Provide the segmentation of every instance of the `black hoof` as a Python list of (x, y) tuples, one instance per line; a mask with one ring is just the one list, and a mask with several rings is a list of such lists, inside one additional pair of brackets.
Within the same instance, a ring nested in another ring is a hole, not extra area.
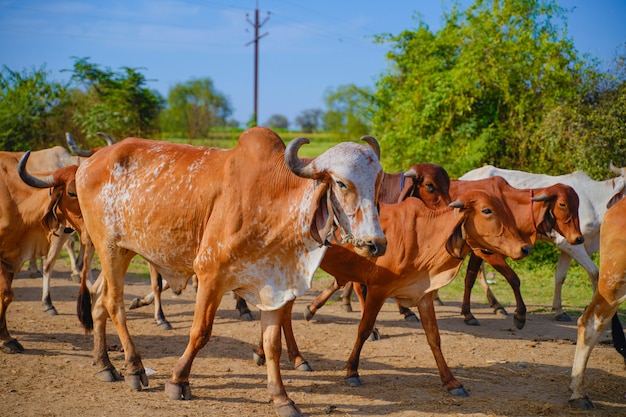
[(305, 309), (304, 313), (304, 317), (306, 321), (310, 321), (312, 319), (315, 314), (315, 312), (311, 311), (309, 306), (306, 306)]
[(341, 304), (341, 308), (346, 312), (353, 312), (351, 305), (352, 304), (346, 303), (348, 304)]
[(162, 320), (164, 321), (157, 322), (157, 326), (162, 330), (166, 330), (168, 331), (173, 329), (173, 328), (170, 323), (166, 320)]
[(147, 387), (148, 385), (148, 378), (144, 369), (134, 374), (128, 375), (124, 377), (125, 382), (135, 391), (142, 391), (142, 386)]
[(103, 382), (110, 382), (121, 381), (125, 379), (121, 376), (121, 375), (115, 368), (111, 366), (111, 367), (107, 368), (96, 373), (95, 376), (97, 379)]
[(524, 328), (526, 320), (525, 318), (521, 318), (516, 316), (515, 315), (513, 319), (515, 327), (520, 330)]
[(407, 314), (404, 317), (406, 321), (414, 322), (418, 322), (420, 321), (416, 314), (412, 312)]
[(377, 328), (374, 328), (367, 340), (370, 341), (376, 341), (380, 340), (381, 336), (380, 333)]
[(590, 410), (595, 408), (595, 406), (591, 400), (586, 396), (582, 397), (584, 398), (571, 399), (568, 401), (570, 406), (574, 408), (585, 410)]
[(266, 361), (265, 355), (260, 355), (255, 351), (253, 351), (253, 360), (256, 365), (261, 366), (265, 365)]
[(292, 400), (289, 403), (278, 406), (274, 406), (274, 410), (279, 417), (302, 417), (301, 411), (295, 405)]
[(503, 317), (507, 317), (508, 316), (508, 312), (502, 307), (498, 307), (494, 309), (494, 313), (499, 316)]
[(131, 310), (135, 309), (139, 307), (141, 307), (140, 300), (140, 298), (134, 298), (131, 302), (129, 308), (129, 310)]
[(50, 305), (51, 306), (44, 306), (44, 312), (48, 314), (49, 315), (54, 316), (58, 315), (58, 313), (54, 306)]
[(461, 397), (469, 397), (469, 394), (462, 385), (460, 387), (448, 390), (448, 392), (454, 396)]
[(556, 321), (565, 322), (571, 322), (572, 320), (570, 316), (566, 313), (562, 313), (554, 317)]
[(345, 379), (346, 382), (348, 386), (355, 387), (362, 386), (363, 384), (359, 376), (353, 376)]
[(464, 323), (467, 325), (474, 326), (480, 326), (480, 324), (478, 320), (474, 317), (472, 317), (470, 318), (464, 319)]
[(13, 338), (9, 340), (0, 345), (0, 350), (6, 353), (10, 354), (21, 353), (25, 350), (21, 344), (17, 341), (18, 340)]
[(302, 372), (313, 372), (313, 370), (310, 366), (307, 361), (305, 361), (298, 366), (295, 369)]
[(191, 400), (191, 391), (190, 387), (189, 382), (183, 382), (176, 384), (167, 381), (165, 385), (165, 391), (168, 397), (173, 400)]
[(248, 312), (240, 314), (240, 320), (245, 321), (252, 321), (253, 319), (251, 312)]

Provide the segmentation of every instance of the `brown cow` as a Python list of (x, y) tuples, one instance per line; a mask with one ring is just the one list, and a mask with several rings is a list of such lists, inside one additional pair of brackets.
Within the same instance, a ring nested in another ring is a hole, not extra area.
[[(346, 382), (352, 386), (361, 385), (358, 369), (360, 353), (364, 343), (373, 330), (377, 315), (387, 298), (394, 298), (406, 307), (417, 305), (427, 340), (435, 358), (442, 382), (452, 395), (467, 396), (467, 392), (451, 373), (441, 351), (439, 332), (434, 309), (434, 291), (450, 283), (455, 277), (469, 251), (476, 250), (504, 253), (515, 259), (523, 258), (530, 253), (530, 247), (519, 235), (510, 212), (500, 199), (484, 191), (470, 191), (460, 196), (447, 208), (439, 210), (430, 210), (419, 199), (409, 198), (398, 204), (380, 204), (381, 224), (389, 242), (385, 255), (375, 259), (367, 259), (357, 256), (349, 246), (334, 246), (329, 248), (319, 267), (334, 277), (340, 285), (352, 280), (367, 286), (367, 296), (364, 303), (356, 341), (352, 352), (347, 362)], [(303, 361), (292, 333), (285, 327), (285, 336), (290, 357), (296, 364)], [(261, 360), (265, 352), (260, 348), (258, 353)]]
[[(518, 189), (510, 186), (506, 180), (501, 177), (496, 176), (475, 181), (455, 180), (451, 182), (450, 193), (452, 197), (460, 194), (468, 190), (480, 189), (490, 192), (503, 199), (512, 212), (518, 229), (525, 240), (530, 246), (534, 245), (537, 239), (542, 237), (546, 238), (553, 230), (559, 233), (571, 244), (583, 244), (584, 239), (580, 230), (578, 214), (579, 201), (578, 196), (572, 187), (561, 184), (556, 184), (546, 188)], [(462, 306), (462, 313), (465, 323), (475, 325), (479, 324), (471, 312), (470, 303), (471, 290), (475, 282), (478, 271), (484, 259), (505, 277), (512, 288), (516, 299), (516, 311), (514, 317), (514, 325), (521, 330), (524, 326), (526, 319), (526, 307), (521, 294), (519, 277), (505, 261), (506, 256), (500, 253), (486, 253), (482, 251), (474, 251), (470, 254), (465, 281), (465, 289)]]
[[(216, 311), (224, 293), (232, 289), (262, 310), (261, 323), (267, 355), (268, 388), (276, 411), (280, 416), (299, 416), (300, 412), (286, 393), (279, 370), (281, 328), (285, 306), (310, 287), (312, 276), (327, 248), (329, 236), (336, 224), (342, 238), (361, 256), (379, 256), (384, 254), (387, 242), (381, 229), (376, 204), (383, 173), (379, 160), (379, 147), (374, 138), (363, 137), (374, 148), (350, 142), (340, 143), (306, 164), (297, 157), (297, 151), (308, 139), (297, 138), (286, 148), (279, 136), (269, 129), (258, 127), (242, 132), (236, 148), (224, 150), (130, 138), (101, 150), (84, 163), (77, 171), (77, 189), (86, 227), (99, 256), (102, 268), (99, 284), (92, 286), (95, 298), (90, 314), (82, 316), (84, 325), (93, 317), (94, 337), (94, 360), (100, 379), (110, 381), (120, 379), (106, 352), (106, 317), (110, 316), (123, 345), (125, 356), (126, 382), (137, 391), (148, 383), (143, 364), (126, 325), (123, 294), (125, 272), (132, 258), (138, 253), (153, 265), (174, 290), (182, 288), (194, 273), (199, 278), (193, 323), (187, 347), (166, 384), (166, 392), (171, 399), (190, 399), (189, 377), (193, 361), (198, 352), (209, 340)], [(89, 295), (82, 284), (80, 305), (89, 308)]]
[(81, 214), (76, 193), (75, 179), (76, 165), (59, 169), (42, 178), (35, 177), (29, 174), (25, 167), (31, 152), (26, 153), (19, 162), (13, 153), (0, 152), (0, 326), (0, 339), (2, 350), (12, 353), (20, 353), (25, 349), (18, 341), (10, 336), (7, 325), (7, 309), (13, 298), (12, 283), (15, 274), (25, 261), (48, 254), (50, 245), (50, 235), (57, 230), (60, 224), (67, 224), (79, 231), (83, 229)]
[(585, 393), (584, 384), (584, 375), (591, 352), (608, 324), (612, 321), (613, 339), (616, 349), (621, 353), (626, 364), (626, 342), (621, 324), (617, 315), (618, 306), (626, 300), (626, 199), (622, 199), (605, 212), (600, 229), (600, 259), (599, 276), (597, 288), (590, 303), (578, 320), (578, 335), (569, 388), (573, 392), (568, 402), (575, 408), (590, 409), (596, 407)]

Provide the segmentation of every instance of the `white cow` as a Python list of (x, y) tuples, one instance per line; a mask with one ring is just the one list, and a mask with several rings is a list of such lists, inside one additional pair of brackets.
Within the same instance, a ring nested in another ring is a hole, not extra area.
[(470, 171), (458, 179), (465, 180), (476, 180), (496, 176), (501, 176), (515, 188), (531, 188), (546, 187), (559, 183), (571, 186), (577, 192), (580, 201), (579, 210), (580, 228), (585, 240), (583, 245), (570, 245), (562, 236), (555, 232), (550, 236), (550, 240), (554, 243), (561, 252), (559, 258), (555, 278), (555, 292), (553, 300), (553, 308), (556, 313), (556, 321), (571, 321), (570, 317), (562, 310), (562, 287), (572, 259), (576, 260), (588, 273), (595, 293), (597, 286), (599, 270), (589, 256), (599, 250), (599, 235), (601, 223), (609, 203), (623, 196), (626, 180), (623, 175), (624, 170), (616, 168), (611, 164), (612, 171), (617, 173), (621, 176), (602, 181), (593, 180), (586, 173), (579, 171), (566, 175), (554, 176), (502, 169), (489, 165)]

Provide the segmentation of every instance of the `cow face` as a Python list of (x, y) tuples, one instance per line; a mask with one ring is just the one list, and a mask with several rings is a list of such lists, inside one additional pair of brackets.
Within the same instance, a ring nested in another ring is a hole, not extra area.
[(537, 202), (543, 205), (540, 217), (542, 220), (537, 226), (537, 231), (545, 235), (549, 235), (553, 229), (563, 236), (569, 244), (583, 244), (584, 238), (580, 230), (578, 213), (579, 203), (579, 197), (572, 187), (561, 184), (557, 184), (547, 188), (541, 195), (532, 198), (533, 202)]
[(404, 175), (410, 182), (410, 186), (405, 186), (398, 200), (398, 203), (409, 197), (416, 197), (420, 199), (431, 209), (440, 209), (450, 204), (451, 200), (449, 193), (450, 183), (450, 179), (444, 168), (437, 164), (425, 163), (420, 163), (412, 166)]
[(488, 253), (499, 253), (516, 260), (527, 256), (530, 252), (530, 247), (521, 237), (516, 228), (514, 219), (510, 211), (501, 200), (491, 194), (482, 191), (474, 190), (462, 194), (450, 206), (459, 209), (455, 231), (449, 240), (446, 246), (449, 252), (456, 256), (462, 255), (460, 248), (464, 242), (474, 251), (482, 251)]
[[(317, 183), (316, 199), (312, 203), (317, 206), (312, 212), (313, 216), (311, 234), (320, 244), (327, 244), (329, 224), (336, 221), (344, 241), (352, 244), (357, 254), (367, 257), (380, 256), (384, 254), (387, 242), (380, 225), (377, 204), (383, 173), (375, 146), (374, 148), (350, 142), (340, 143), (307, 163), (300, 160), (295, 155), (300, 145), (308, 141), (302, 137), (291, 142), (285, 152), (285, 159), (292, 172), (302, 177), (315, 179)], [(368, 142), (373, 139), (368, 136)], [(322, 226), (316, 228), (316, 224)]]

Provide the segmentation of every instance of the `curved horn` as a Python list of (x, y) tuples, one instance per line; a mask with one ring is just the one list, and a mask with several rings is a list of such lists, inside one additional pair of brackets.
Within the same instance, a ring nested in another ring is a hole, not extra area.
[(449, 204), (450, 207), (462, 209), (466, 205), (464, 205), (463, 201), (459, 200), (456, 200)]
[(27, 172), (26, 168), (26, 164), (30, 155), (30, 151), (27, 151), (20, 160), (18, 164), (18, 173), (23, 182), (32, 187), (39, 188), (49, 188), (55, 185), (52, 175), (49, 175), (42, 178), (36, 177)]
[(532, 197), (531, 200), (535, 202), (540, 202), (549, 200), (554, 197), (552, 196), (550, 196), (544, 193), (540, 195), (535, 197)]
[(417, 174), (416, 171), (412, 168), (405, 172), (404, 171), (404, 176), (410, 178), (417, 178)]
[(626, 168), (620, 168), (615, 166), (611, 160), (610, 165), (610, 170), (614, 173), (622, 176), (626, 176)]
[(97, 135), (102, 136), (105, 140), (106, 141), (108, 146), (115, 144), (115, 142), (113, 138), (108, 134), (103, 132), (97, 132)]
[(314, 178), (314, 171), (311, 165), (311, 162), (305, 163), (298, 157), (297, 152), (302, 145), (310, 143), (309, 139), (302, 137), (298, 137), (289, 143), (285, 151), (285, 161), (292, 172), (297, 175), (304, 178)]
[(377, 156), (378, 160), (380, 160), (381, 150), (380, 152), (380, 147), (378, 142), (374, 137), (370, 136), (362, 136), (361, 139), (362, 140), (368, 143), (371, 148), (373, 149)]
[(77, 155), (83, 157), (89, 157), (94, 153), (93, 150), (84, 150), (78, 147), (78, 146), (75, 142), (72, 136), (69, 132), (66, 132), (66, 140), (71, 150)]

